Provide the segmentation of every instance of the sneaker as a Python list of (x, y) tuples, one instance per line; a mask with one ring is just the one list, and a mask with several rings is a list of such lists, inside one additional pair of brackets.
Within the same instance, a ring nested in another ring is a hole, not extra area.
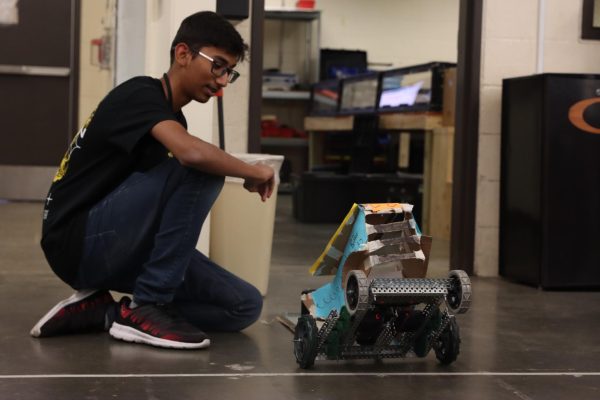
[(132, 309), (128, 306), (132, 300), (126, 297), (121, 300), (115, 320), (109, 332), (112, 337), (124, 341), (148, 344), (153, 346), (180, 349), (194, 349), (205, 348), (210, 345), (210, 340), (206, 334), (186, 321), (175, 309), (172, 304), (161, 305), (153, 304), (140, 305)]
[(30, 332), (31, 336), (36, 337), (48, 337), (66, 334), (102, 331), (107, 329), (105, 318), (107, 312), (110, 306), (116, 304), (109, 292), (105, 290), (84, 290), (77, 292), (70, 297), (60, 302), (56, 305), (45, 315), (40, 319)]

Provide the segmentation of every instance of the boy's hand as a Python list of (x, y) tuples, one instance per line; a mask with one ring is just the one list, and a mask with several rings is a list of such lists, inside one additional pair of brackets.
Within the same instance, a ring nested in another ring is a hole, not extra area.
[(275, 185), (275, 181), (274, 170), (270, 167), (266, 165), (258, 164), (254, 166), (257, 168), (257, 178), (246, 178), (244, 182), (244, 188), (250, 192), (257, 192), (260, 196), (263, 202), (267, 200), (272, 195)]

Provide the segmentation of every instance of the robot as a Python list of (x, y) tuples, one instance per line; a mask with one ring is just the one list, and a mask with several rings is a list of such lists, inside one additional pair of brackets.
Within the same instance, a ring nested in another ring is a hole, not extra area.
[(335, 275), (333, 281), (315, 290), (307, 290), (301, 293), (301, 312), (294, 330), (294, 355), (299, 366), (304, 369), (312, 367), (316, 360), (374, 359), (407, 357), (413, 355), (425, 358), (432, 349), (440, 363), (446, 365), (456, 360), (460, 350), (460, 334), (455, 315), (464, 313), (469, 309), (471, 301), (471, 284), (468, 275), (463, 270), (452, 270), (446, 279), (425, 279), (432, 237), (422, 235), (412, 213), (412, 205), (396, 203), (354, 205), (310, 271), (314, 275)]

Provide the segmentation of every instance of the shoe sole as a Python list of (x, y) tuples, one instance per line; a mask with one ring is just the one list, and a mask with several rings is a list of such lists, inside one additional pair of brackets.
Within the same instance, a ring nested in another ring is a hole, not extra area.
[(57, 304), (41, 318), (31, 330), (30, 332), (31, 336), (36, 337), (40, 337), (41, 333), (41, 327), (49, 320), (60, 310), (66, 306), (77, 302), (86, 298), (92, 295), (98, 291), (93, 289), (78, 291), (68, 298), (63, 300)]
[(157, 347), (177, 349), (200, 349), (210, 347), (210, 339), (206, 339), (198, 343), (179, 342), (155, 337), (144, 333), (136, 329), (114, 322), (109, 331), (110, 336), (120, 340), (151, 345)]

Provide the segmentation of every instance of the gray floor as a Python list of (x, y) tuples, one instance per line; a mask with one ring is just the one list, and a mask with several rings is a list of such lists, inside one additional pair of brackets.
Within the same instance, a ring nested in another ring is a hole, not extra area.
[[(51, 274), (39, 248), (41, 203), (1, 203), (0, 211), (0, 399), (237, 399), (382, 399), (415, 398), (448, 399), (600, 399), (600, 292), (547, 292), (497, 279), (473, 278), (474, 302), (470, 312), (458, 317), (463, 342), (459, 359), (449, 367), (440, 367), (432, 353), (425, 359), (412, 358), (399, 360), (338, 362), (318, 360), (315, 369), (307, 371), (297, 368), (292, 352), (292, 334), (275, 320), (280, 313), (298, 311), (300, 290), (318, 286), (327, 279), (311, 277), (307, 272), (335, 229), (334, 225), (309, 225), (297, 223), (291, 218), (290, 196), (279, 196), (270, 286), (261, 320), (241, 334), (213, 334), (211, 349), (199, 351), (171, 351), (117, 342), (104, 333), (37, 340), (29, 337), (28, 332), (37, 319), (59, 300), (72, 292)], [(435, 241), (430, 271), (432, 275), (444, 275), (447, 268), (447, 244)]]

